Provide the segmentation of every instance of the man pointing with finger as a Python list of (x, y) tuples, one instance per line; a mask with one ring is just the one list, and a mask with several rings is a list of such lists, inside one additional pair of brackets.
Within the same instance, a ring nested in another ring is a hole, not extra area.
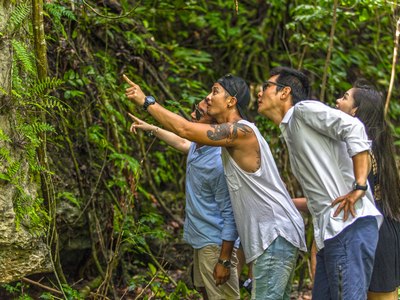
[(167, 129), (184, 138), (203, 145), (220, 146), (225, 176), (229, 191), (237, 229), (241, 240), (247, 263), (253, 262), (253, 278), (252, 299), (274, 300), (279, 299), (290, 300), (291, 284), (298, 255), (298, 250), (306, 251), (304, 224), (301, 216), (295, 207), (280, 177), (268, 145), (255, 125), (244, 119), (244, 111), (250, 99), (249, 87), (242, 78), (229, 74), (220, 78), (213, 84), (210, 94), (206, 97), (207, 107), (207, 114), (214, 118), (218, 124), (203, 124), (190, 122), (164, 108), (156, 102), (154, 98), (143, 93), (139, 86), (124, 76), (125, 81), (131, 86), (126, 91), (127, 97), (140, 107), (146, 110)]
[(312, 299), (329, 299), (362, 300), (366, 299), (371, 276), (378, 236), (378, 226), (382, 221), (382, 216), (375, 207), (373, 198), (367, 184), (367, 178), (369, 171), (369, 156), (370, 144), (363, 125), (358, 119), (349, 116), (318, 101), (308, 100), (309, 86), (307, 77), (303, 73), (290, 68), (281, 67), (271, 70), (269, 79), (258, 96), (258, 112), (267, 117), (280, 127), (284, 139), (288, 147), (292, 170), (299, 182), (307, 199), (307, 204), (313, 218), (315, 240), (318, 248), (316, 272)]

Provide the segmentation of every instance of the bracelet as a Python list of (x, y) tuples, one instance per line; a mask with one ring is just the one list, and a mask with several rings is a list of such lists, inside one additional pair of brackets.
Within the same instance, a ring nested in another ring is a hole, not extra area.
[(155, 136), (157, 133), (159, 129), (159, 127), (155, 127), (157, 128), (148, 132), (150, 133), (147, 135), (151, 136)]

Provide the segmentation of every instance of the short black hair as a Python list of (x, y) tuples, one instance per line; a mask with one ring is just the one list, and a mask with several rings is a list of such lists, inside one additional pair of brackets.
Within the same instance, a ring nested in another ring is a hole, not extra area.
[[(279, 75), (276, 82), (284, 86), (289, 86), (291, 89), (292, 99), (293, 105), (300, 101), (309, 99), (310, 95), (310, 86), (308, 78), (303, 72), (287, 67), (276, 67), (270, 70), (270, 75), (272, 76)], [(284, 88), (277, 86), (278, 91)]]

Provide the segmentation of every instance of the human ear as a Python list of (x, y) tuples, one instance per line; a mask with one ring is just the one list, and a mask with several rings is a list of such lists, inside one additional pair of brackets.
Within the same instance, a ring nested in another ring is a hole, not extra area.
[(233, 96), (232, 96), (229, 101), (228, 104), (228, 108), (237, 104), (237, 98)]
[(288, 86), (286, 86), (281, 90), (282, 94), (281, 94), (283, 98), (285, 98), (289, 96), (291, 92), (291, 88)]

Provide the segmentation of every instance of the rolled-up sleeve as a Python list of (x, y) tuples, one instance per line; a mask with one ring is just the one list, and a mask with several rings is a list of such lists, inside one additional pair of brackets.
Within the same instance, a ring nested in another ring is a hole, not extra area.
[(322, 134), (337, 140), (343, 141), (346, 145), (347, 151), (350, 157), (352, 157), (357, 154), (366, 151), (370, 151), (371, 147), (371, 142), (368, 138), (364, 126), (360, 120), (349, 115), (337, 109), (332, 108), (318, 101), (303, 101), (296, 105), (295, 114), (302, 119), (305, 124), (314, 128), (314, 129)]

